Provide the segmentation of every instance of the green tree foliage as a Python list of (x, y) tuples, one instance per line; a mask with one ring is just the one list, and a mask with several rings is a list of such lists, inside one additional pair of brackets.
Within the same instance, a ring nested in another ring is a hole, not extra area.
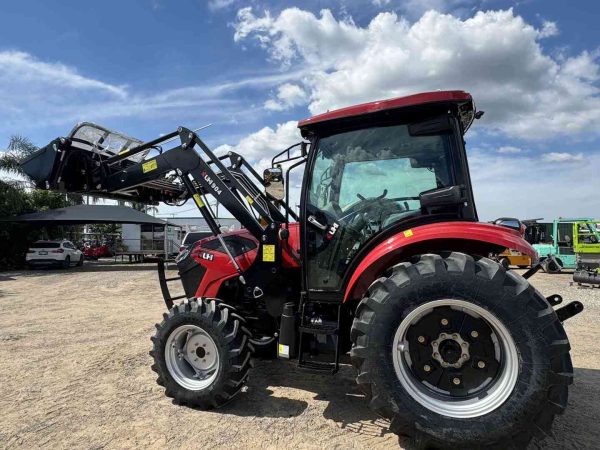
[[(70, 206), (83, 203), (81, 195), (67, 195), (57, 192), (33, 189), (33, 184), (23, 173), (19, 165), (20, 161), (38, 149), (26, 138), (19, 136), (13, 136), (9, 142), (8, 149), (4, 152), (0, 152), (0, 169), (4, 175), (4, 179), (0, 179), (0, 217), (4, 218), (39, 211)], [(33, 227), (26, 224), (5, 222), (0, 222), (0, 269), (22, 266), (29, 243), (41, 238), (62, 238), (69, 232), (76, 230), (82, 227)], [(26, 181), (14, 180), (13, 175), (18, 175)]]
[(94, 233), (103, 234), (112, 234), (121, 232), (121, 225), (117, 224), (93, 224), (88, 227), (90, 232)]

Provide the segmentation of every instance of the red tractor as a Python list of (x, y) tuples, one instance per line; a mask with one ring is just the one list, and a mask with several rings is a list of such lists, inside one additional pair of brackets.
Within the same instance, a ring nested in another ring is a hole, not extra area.
[[(192, 198), (214, 234), (178, 254), (178, 278), (168, 278), (159, 263), (159, 280), (168, 311), (152, 337), (153, 368), (167, 395), (180, 403), (202, 408), (217, 408), (232, 400), (245, 385), (255, 353), (297, 360), (298, 368), (334, 374), (348, 353), (371, 408), (391, 421), (391, 429), (425, 447), (524, 447), (534, 437), (549, 433), (555, 415), (564, 411), (573, 374), (569, 342), (561, 322), (583, 310), (579, 301), (554, 310), (562, 300), (558, 294), (545, 298), (526, 280), (540, 268), (536, 265), (522, 277), (486, 257), (513, 248), (537, 261), (537, 254), (516, 230), (478, 222), (463, 137), (475, 118), (480, 117), (469, 94), (461, 91), (433, 92), (354, 106), (316, 116), (298, 123), (304, 141), (276, 155), (262, 177), (237, 153), (216, 156), (192, 130), (182, 128), (146, 144), (89, 123), (77, 126), (67, 138), (57, 138), (22, 165), (42, 188), (89, 193), (140, 202), (178, 204)], [(212, 195), (245, 227), (240, 231), (223, 234), (204, 196)], [(290, 173), (303, 166), (299, 215), (289, 205)], [(186, 294), (172, 297), (167, 284), (180, 279)], [(169, 150), (162, 147), (174, 139), (179, 141)]]

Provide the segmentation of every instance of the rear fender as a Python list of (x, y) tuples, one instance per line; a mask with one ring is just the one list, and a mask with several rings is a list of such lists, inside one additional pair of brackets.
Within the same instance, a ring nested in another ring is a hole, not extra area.
[(443, 222), (413, 228), (399, 232), (374, 247), (362, 260), (352, 275), (346, 287), (344, 294), (344, 302), (362, 297), (372, 282), (384, 273), (386, 269), (415, 255), (432, 252), (453, 251), (458, 251), (470, 254), (486, 256), (490, 253), (499, 253), (506, 249), (513, 249), (531, 257), (533, 264), (537, 264), (537, 254), (531, 245), (522, 238), (518, 232), (505, 227), (485, 223), (469, 222)]

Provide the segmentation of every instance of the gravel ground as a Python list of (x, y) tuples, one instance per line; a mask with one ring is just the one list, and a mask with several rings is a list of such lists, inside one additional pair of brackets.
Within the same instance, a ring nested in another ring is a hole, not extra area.
[[(99, 262), (66, 271), (43, 270), (39, 271), (0, 273), (0, 448), (135, 448), (213, 448), (399, 448), (404, 443), (387, 431), (387, 423), (370, 412), (355, 387), (351, 367), (345, 366), (334, 378), (298, 372), (293, 364), (275, 360), (257, 361), (247, 389), (231, 404), (215, 412), (205, 412), (174, 405), (155, 383), (148, 353), (153, 326), (164, 310), (153, 265), (115, 265), (109, 262)], [(580, 299), (587, 310), (565, 323), (571, 341), (576, 380), (570, 391), (569, 410), (555, 421), (554, 438), (532, 444), (532, 448), (598, 448), (600, 440), (600, 354), (598, 320), (600, 309), (600, 290), (570, 286), (571, 275), (536, 274), (531, 281), (546, 295), (558, 292), (567, 300)]]

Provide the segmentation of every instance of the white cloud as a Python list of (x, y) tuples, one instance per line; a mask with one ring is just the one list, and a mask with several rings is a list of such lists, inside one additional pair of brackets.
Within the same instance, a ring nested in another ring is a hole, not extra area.
[(126, 97), (126, 91), (124, 87), (114, 85), (80, 75), (76, 70), (60, 63), (51, 63), (40, 61), (29, 54), (24, 52), (14, 51), (2, 51), (0, 54), (0, 81), (4, 82), (8, 81), (13, 82), (17, 79), (24, 87), (30, 84), (34, 85), (40, 82), (56, 85), (69, 89), (82, 90), (96, 90), (123, 98)]
[(542, 29), (539, 32), (538, 36), (541, 38), (546, 38), (556, 36), (559, 34), (559, 30), (556, 23), (554, 22), (548, 21), (544, 21), (542, 25)]
[(578, 162), (583, 161), (583, 153), (578, 153), (576, 154), (564, 152), (550, 152), (542, 155), (542, 160), (550, 162), (557, 162), (561, 163), (570, 162)]
[(237, 0), (208, 0), (208, 5), (209, 9), (214, 11), (217, 10), (221, 9), (226, 8), (232, 5)]
[(296, 143), (302, 140), (296, 121), (290, 121), (278, 125), (274, 128), (266, 127), (241, 139), (236, 145), (223, 145), (216, 148), (215, 153), (222, 154), (229, 151), (235, 151), (249, 160), (253, 161), (266, 160), (270, 161), (275, 154)]
[[(600, 165), (600, 152), (591, 152), (584, 158), (585, 163), (561, 165), (558, 171), (555, 162), (537, 156), (517, 157), (510, 155), (500, 155), (474, 151), (469, 153), (469, 162), (478, 212), (481, 220), (491, 220), (501, 216), (517, 217), (524, 219), (540, 217), (551, 219), (558, 217), (584, 217), (595, 211), (600, 211), (600, 197), (592, 194), (581, 194), (597, 192), (597, 169)], [(576, 189), (567, 189), (566, 186), (576, 186)]]
[(255, 121), (263, 110), (258, 106), (250, 106), (234, 93), (244, 89), (267, 90), (283, 84), (278, 101), (287, 106), (298, 103), (301, 87), (291, 88), (286, 85), (305, 76), (308, 72), (304, 69), (284, 72), (271, 71), (238, 78), (159, 91), (148, 94), (136, 91), (131, 87), (113, 84), (81, 74), (77, 69), (58, 62), (42, 61), (27, 53), (18, 51), (0, 51), (0, 135), (6, 136), (15, 133), (29, 134), (45, 127), (60, 127), (65, 132), (78, 121), (104, 121), (111, 118), (134, 117), (138, 118), (167, 116), (171, 119), (176, 117), (191, 118), (198, 123), (238, 120)]
[(366, 35), (365, 31), (354, 24), (350, 18), (338, 21), (329, 10), (322, 10), (320, 18), (316, 18), (312, 13), (295, 7), (283, 10), (277, 18), (273, 18), (267, 10), (263, 17), (255, 17), (250, 6), (238, 11), (234, 40), (239, 41), (251, 37), (258, 41), (260, 45), (267, 49), (274, 60), (288, 64), (299, 56), (310, 64), (326, 66), (338, 61), (343, 61), (359, 48), (363, 47), (363, 42)]
[(307, 99), (307, 95), (303, 88), (295, 84), (288, 83), (278, 86), (277, 99), (270, 99), (265, 102), (265, 108), (275, 111), (281, 111), (292, 107), (299, 106), (305, 103)]
[(328, 9), (318, 15), (296, 8), (287, 8), (275, 17), (268, 12), (257, 17), (249, 7), (238, 12), (235, 35), (237, 41), (253, 39), (267, 51), (270, 59), (286, 66), (296, 64), (314, 69), (303, 81), (309, 94), (309, 108), (312, 114), (361, 102), (438, 89), (465, 89), (472, 93), (478, 106), (487, 113), (481, 122), (488, 130), (526, 139), (544, 139), (566, 134), (597, 133), (600, 127), (600, 102), (598, 54), (586, 52), (575, 55), (550, 56), (539, 44), (539, 39), (556, 34), (557, 26), (547, 21), (539, 30), (514, 14), (512, 10), (479, 12), (465, 19), (429, 10), (413, 24), (393, 13), (380, 13), (365, 27), (358, 26), (349, 18), (337, 20)]
[(502, 146), (497, 149), (497, 152), (503, 154), (514, 154), (521, 153), (523, 150), (521, 148), (513, 146)]
[(373, 0), (371, 1), (374, 6), (380, 7), (389, 5), (391, 2), (391, 0)]

